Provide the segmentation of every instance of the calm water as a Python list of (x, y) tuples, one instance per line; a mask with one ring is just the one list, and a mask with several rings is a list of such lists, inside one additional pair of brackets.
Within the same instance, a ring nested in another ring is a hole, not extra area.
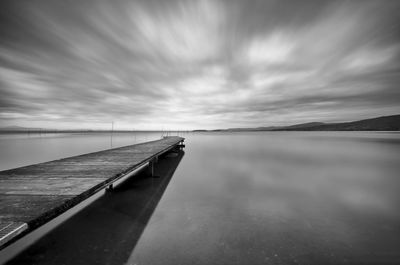
[[(12, 264), (28, 263), (47, 264), (254, 264), (400, 264), (400, 133), (351, 132), (268, 132), (264, 133), (242, 133), (186, 134), (186, 152), (160, 160), (158, 174), (162, 178), (150, 179), (140, 175), (129, 180), (113, 194), (104, 196), (59, 226), (9, 263)], [(0, 139), (2, 168), (47, 160), (72, 154), (108, 148), (110, 144), (108, 137), (66, 135), (62, 137), (35, 139)], [(131, 144), (132, 135), (125, 135), (117, 140), (119, 144)]]
[(67, 157), (81, 154), (119, 147), (152, 140), (161, 139), (162, 132), (132, 132), (130, 133), (46, 133), (40, 134), (36, 133), (4, 134), (0, 134), (0, 170), (8, 169)]

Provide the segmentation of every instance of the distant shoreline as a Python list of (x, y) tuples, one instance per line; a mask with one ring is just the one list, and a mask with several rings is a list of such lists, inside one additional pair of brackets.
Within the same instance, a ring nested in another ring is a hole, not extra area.
[(224, 132), (235, 132), (258, 131), (400, 131), (400, 115), (393, 115), (389, 116), (385, 116), (349, 122), (333, 123), (314, 122), (298, 124), (286, 126), (271, 126), (267, 127), (245, 128), (231, 128), (227, 129), (207, 130), (195, 130), (195, 132), (209, 132), (213, 131)]
[(107, 130), (51, 130), (47, 129), (37, 130), (14, 130), (0, 129), (0, 134), (28, 134), (32, 133), (33, 134), (42, 134), (63, 133), (158, 133), (171, 134), (182, 133), (193, 132), (191, 131), (164, 131), (142, 130), (138, 131), (128, 130), (113, 130), (115, 131)]
[(32, 128), (27, 128), (16, 126), (6, 127), (0, 128), (0, 134), (5, 134), (32, 133), (36, 134), (45, 133), (146, 133), (150, 132), (168, 134), (195, 132), (239, 132), (262, 131), (400, 131), (400, 113), (399, 115), (383, 116), (369, 119), (347, 122), (333, 123), (313, 122), (284, 126), (253, 127), (249, 128), (237, 128), (219, 129), (207, 130), (203, 129), (191, 130), (101, 130), (79, 129), (54, 129)]

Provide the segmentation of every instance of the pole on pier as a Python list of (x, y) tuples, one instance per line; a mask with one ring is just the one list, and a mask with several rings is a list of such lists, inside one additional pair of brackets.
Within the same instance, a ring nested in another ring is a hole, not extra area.
[(110, 145), (112, 149), (113, 146), (113, 133), (114, 125), (114, 121), (112, 121), (111, 136), (111, 140)]

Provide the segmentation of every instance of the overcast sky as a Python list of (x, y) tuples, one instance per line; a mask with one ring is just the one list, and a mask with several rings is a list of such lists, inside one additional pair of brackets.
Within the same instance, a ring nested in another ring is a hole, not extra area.
[(141, 1), (115, 0), (43, 1), (1, 0), (0, 8), (0, 126), (18, 125), (32, 127), (63, 128), (108, 128), (113, 120), (117, 129), (199, 129), (280, 125), (316, 121), (347, 121), (400, 113), (400, 0), (356, 1), (281, 1), (217, 0), (203, 1), (145, 0)]

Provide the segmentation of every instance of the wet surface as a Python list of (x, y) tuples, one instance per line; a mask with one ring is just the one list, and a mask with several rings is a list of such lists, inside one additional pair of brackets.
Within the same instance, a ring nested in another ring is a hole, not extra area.
[[(186, 140), (185, 157), (172, 155), (158, 164), (171, 174), (176, 169), (173, 177), (149, 179), (145, 178), (127, 182), (113, 194), (107, 194), (61, 225), (13, 260), (10, 264), (211, 264), (400, 264), (400, 258), (400, 178), (400, 157), (399, 134), (387, 133), (362, 133), (356, 132), (338, 133), (326, 132), (320, 133), (281, 132), (277, 133), (205, 134), (185, 135)], [(162, 181), (161, 191), (154, 192), (154, 183)]]

